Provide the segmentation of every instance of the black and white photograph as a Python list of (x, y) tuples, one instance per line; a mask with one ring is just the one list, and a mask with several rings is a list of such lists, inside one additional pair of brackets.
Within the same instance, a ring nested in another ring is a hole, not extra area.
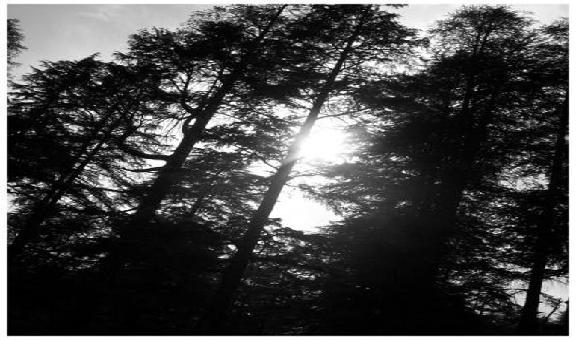
[(4, 145), (6, 228), (3, 235), (6, 336), (568, 336), (569, 321), (569, 140), (569, 2), (372, 2), (88, 3), (12, 2), (6, 5), (6, 112)]

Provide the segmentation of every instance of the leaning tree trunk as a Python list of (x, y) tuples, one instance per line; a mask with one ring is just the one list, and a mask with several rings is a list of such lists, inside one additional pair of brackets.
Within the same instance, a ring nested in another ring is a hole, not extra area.
[(234, 296), (240, 285), (246, 268), (263, 230), (282, 190), (289, 178), (290, 174), (298, 159), (300, 147), (303, 142), (309, 135), (316, 121), (323, 106), (334, 86), (336, 78), (339, 74), (353, 47), (352, 46), (359, 36), (363, 21), (360, 21), (355, 30), (348, 39), (345, 47), (342, 51), (337, 62), (328, 76), (326, 82), (318, 94), (310, 111), (294, 140), (280, 168), (276, 171), (259, 207), (252, 217), (247, 229), (238, 247), (238, 251), (234, 256), (224, 272), (221, 283), (207, 311), (199, 321), (195, 328), (199, 333), (214, 334), (221, 330), (220, 327), (226, 319), (229, 310), (234, 300)]
[(137, 208), (128, 227), (130, 229), (147, 222), (153, 217), (160, 204), (169, 192), (171, 187), (179, 181), (181, 168), (196, 143), (200, 141), (207, 125), (217, 112), (225, 96), (230, 93), (236, 82), (244, 72), (250, 61), (254, 57), (265, 38), (274, 26), (287, 5), (282, 5), (270, 20), (266, 28), (255, 38), (249, 51), (233, 72), (224, 80), (222, 85), (211, 98), (207, 100), (206, 104), (197, 114), (196, 120), (192, 126), (184, 129), (184, 137), (181, 141), (176, 149), (168, 158), (166, 163), (159, 172), (156, 178)]
[(563, 104), (560, 110), (560, 118), (556, 138), (554, 154), (549, 174), (549, 182), (544, 203), (544, 208), (543, 217), (537, 225), (537, 239), (533, 251), (533, 259), (526, 299), (518, 326), (518, 332), (525, 335), (538, 333), (538, 311), (542, 286), (545, 276), (545, 271), (552, 245), (553, 232), (557, 223), (555, 213), (555, 208), (562, 194), (562, 179), (563, 165), (566, 154), (566, 142), (565, 137), (568, 131), (568, 99), (566, 99)]
[[(221, 86), (211, 97), (207, 98), (202, 108), (196, 112), (194, 123), (189, 127), (184, 127), (184, 136), (174, 152), (166, 158), (166, 162), (138, 206), (135, 213), (128, 222), (120, 228), (120, 239), (113, 243), (108, 256), (100, 267), (100, 275), (106, 290), (116, 292), (121, 279), (123, 263), (129, 258), (134, 248), (138, 243), (138, 236), (142, 229), (154, 216), (160, 204), (169, 192), (172, 186), (179, 182), (181, 176), (180, 172), (183, 164), (197, 142), (201, 141), (207, 125), (216, 114), (225, 98), (233, 89), (236, 83), (258, 52), (264, 40), (276, 24), (287, 5), (281, 5), (267, 25), (251, 43), (248, 51), (237, 67), (224, 79)], [(135, 324), (137, 317), (125, 311), (126, 305), (126, 300), (124, 296), (115, 294), (114, 308), (118, 315), (118, 322), (123, 331), (130, 330)]]

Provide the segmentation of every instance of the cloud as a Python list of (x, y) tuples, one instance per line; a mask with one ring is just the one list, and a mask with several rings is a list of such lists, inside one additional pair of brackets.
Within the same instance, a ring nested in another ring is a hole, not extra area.
[(116, 20), (122, 16), (126, 8), (126, 5), (115, 5), (107, 4), (105, 5), (101, 5), (87, 6), (86, 10), (78, 12), (78, 15), (85, 18), (93, 19), (105, 22), (111, 22)]

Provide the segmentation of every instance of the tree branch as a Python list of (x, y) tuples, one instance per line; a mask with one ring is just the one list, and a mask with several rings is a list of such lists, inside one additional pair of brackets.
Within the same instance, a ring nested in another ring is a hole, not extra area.
[(168, 155), (164, 155), (152, 154), (141, 151), (124, 144), (118, 144), (118, 147), (123, 151), (133, 156), (148, 159), (167, 161), (170, 156)]

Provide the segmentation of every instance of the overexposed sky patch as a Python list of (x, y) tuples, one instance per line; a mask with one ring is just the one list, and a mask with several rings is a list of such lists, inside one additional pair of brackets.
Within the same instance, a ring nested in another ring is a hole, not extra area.
[(298, 189), (290, 187), (285, 187), (275, 207), (270, 216), (272, 218), (281, 218), (283, 226), (289, 227), (293, 229), (300, 230), (307, 232), (312, 232), (317, 231), (317, 227), (327, 225), (331, 221), (336, 221), (340, 219), (338, 215), (326, 208), (323, 204), (308, 198)]

